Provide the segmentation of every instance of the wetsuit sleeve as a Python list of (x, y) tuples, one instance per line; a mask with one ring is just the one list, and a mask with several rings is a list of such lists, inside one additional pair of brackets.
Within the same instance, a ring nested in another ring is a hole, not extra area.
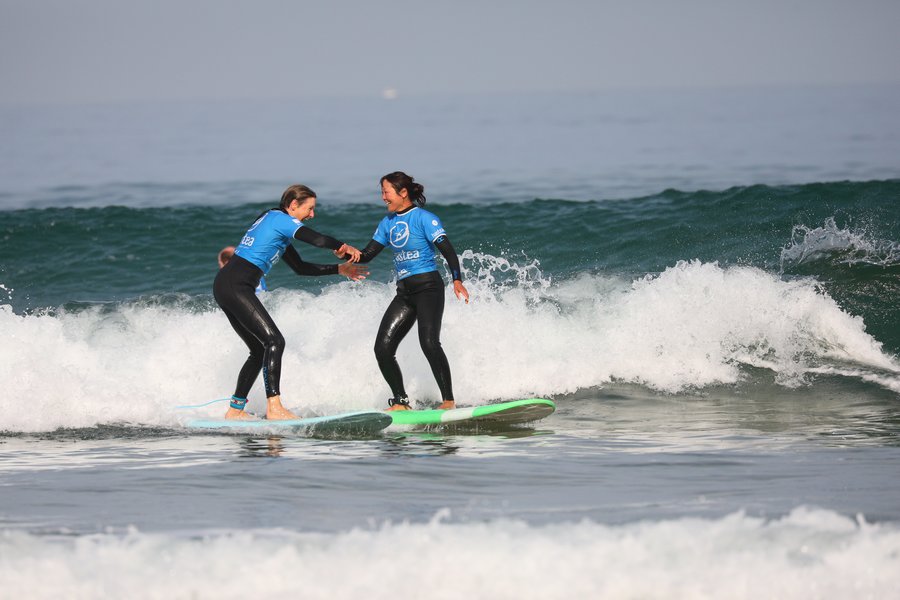
[(457, 253), (446, 235), (442, 235), (435, 241), (435, 245), (448, 264), (452, 275), (452, 279), (462, 281), (461, 269)]
[(339, 249), (343, 243), (334, 238), (317, 232), (306, 226), (300, 226), (294, 233), (294, 238), (298, 240), (312, 245), (317, 247), (335, 250)]
[(361, 252), (361, 256), (359, 262), (361, 265), (369, 262), (373, 259), (383, 250), (385, 246), (374, 239), (373, 238)]
[(338, 265), (334, 264), (330, 265), (311, 263), (303, 261), (296, 249), (292, 245), (288, 245), (285, 250), (283, 257), (284, 262), (298, 275), (316, 276), (321, 275), (331, 275), (338, 274)]

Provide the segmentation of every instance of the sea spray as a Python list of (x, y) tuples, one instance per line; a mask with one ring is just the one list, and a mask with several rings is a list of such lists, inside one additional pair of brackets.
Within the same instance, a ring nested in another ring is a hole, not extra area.
[(792, 231), (790, 244), (782, 250), (780, 259), (782, 271), (787, 271), (796, 266), (822, 261), (830, 261), (836, 264), (855, 265), (867, 265), (883, 267), (895, 267), (900, 265), (900, 243), (882, 239), (873, 238), (865, 229), (859, 230), (848, 227), (843, 228), (838, 226), (834, 217), (828, 217), (821, 227), (809, 227), (805, 225), (795, 225)]

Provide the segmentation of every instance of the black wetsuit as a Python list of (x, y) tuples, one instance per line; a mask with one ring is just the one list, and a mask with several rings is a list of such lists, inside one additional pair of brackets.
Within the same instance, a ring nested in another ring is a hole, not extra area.
[[(234, 398), (245, 400), (261, 369), (264, 377), (266, 397), (280, 396), (280, 370), (285, 341), (273, 320), (261, 303), (255, 291), (260, 279), (264, 274), (262, 269), (236, 254), (218, 273), (213, 284), (214, 298), (225, 313), (231, 325), (251, 351), (241, 370), (236, 383)], [(305, 262), (293, 246), (289, 243), (284, 250), (283, 259), (297, 275), (329, 275), (338, 273), (338, 265), (323, 265)], [(293, 238), (320, 247), (336, 250), (342, 246), (342, 242), (304, 227), (298, 227)]]
[[(377, 334), (374, 349), (379, 367), (392, 392), (394, 401), (400, 400), (405, 401), (407, 397), (400, 368), (396, 358), (396, 350), (417, 320), (419, 341), (439, 387), (443, 400), (454, 400), (449, 364), (440, 342), (440, 332), (445, 301), (444, 296), (445, 283), (437, 269), (408, 276), (397, 281), (397, 293), (384, 314)], [(454, 280), (462, 280), (457, 253), (445, 234), (433, 243), (448, 263)], [(380, 253), (386, 246), (372, 239), (361, 253), (360, 263), (367, 263)]]

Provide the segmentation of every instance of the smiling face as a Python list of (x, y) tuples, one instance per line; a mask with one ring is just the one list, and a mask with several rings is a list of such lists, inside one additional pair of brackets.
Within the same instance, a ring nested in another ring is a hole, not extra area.
[(389, 212), (399, 212), (412, 206), (412, 202), (409, 198), (408, 191), (404, 188), (398, 192), (389, 181), (385, 180), (381, 182), (382, 192), (382, 199), (385, 204)]
[(311, 220), (315, 215), (316, 201), (316, 197), (311, 197), (299, 200), (296, 199), (292, 201), (286, 210), (290, 216), (303, 221)]

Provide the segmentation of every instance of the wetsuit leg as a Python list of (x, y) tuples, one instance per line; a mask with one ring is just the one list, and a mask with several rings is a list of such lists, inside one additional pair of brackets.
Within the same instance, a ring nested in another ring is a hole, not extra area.
[(247, 398), (249, 393), (259, 374), (262, 369), (264, 357), (264, 347), (247, 329), (242, 326), (238, 320), (230, 311), (223, 309), (229, 321), (233, 328), (249, 348), (250, 353), (239, 373), (234, 394), (236, 398)]
[(416, 319), (416, 314), (413, 308), (406, 300), (405, 296), (399, 292), (389, 305), (382, 319), (376, 338), (374, 349), (377, 361), (382, 374), (388, 384), (395, 399), (407, 398), (403, 381), (402, 373), (396, 359), (396, 351), (400, 343), (410, 330)]
[(453, 400), (452, 382), (449, 364), (440, 342), (440, 333), (445, 302), (444, 289), (444, 282), (435, 271), (436, 277), (430, 282), (423, 284), (416, 292), (411, 295), (411, 301), (415, 307), (418, 323), (418, 330), (420, 345), (428, 361), (441, 393), (443, 400)]
[(258, 268), (240, 257), (233, 257), (230, 262), (218, 272), (214, 285), (214, 297), (227, 316), (232, 326), (251, 351), (242, 368), (236, 386), (235, 397), (245, 398), (262, 367), (267, 397), (280, 395), (280, 370), (285, 341), (274, 322), (257, 297), (255, 290), (262, 273)]
[(400, 342), (409, 331), (416, 320), (419, 324), (418, 332), (420, 344), (437, 382), (444, 400), (453, 400), (452, 383), (449, 364), (440, 342), (440, 333), (444, 304), (444, 283), (437, 271), (412, 276), (398, 282), (397, 296), (392, 300), (383, 318), (376, 338), (375, 351), (381, 371), (396, 398), (406, 397), (402, 376), (395, 354)]

